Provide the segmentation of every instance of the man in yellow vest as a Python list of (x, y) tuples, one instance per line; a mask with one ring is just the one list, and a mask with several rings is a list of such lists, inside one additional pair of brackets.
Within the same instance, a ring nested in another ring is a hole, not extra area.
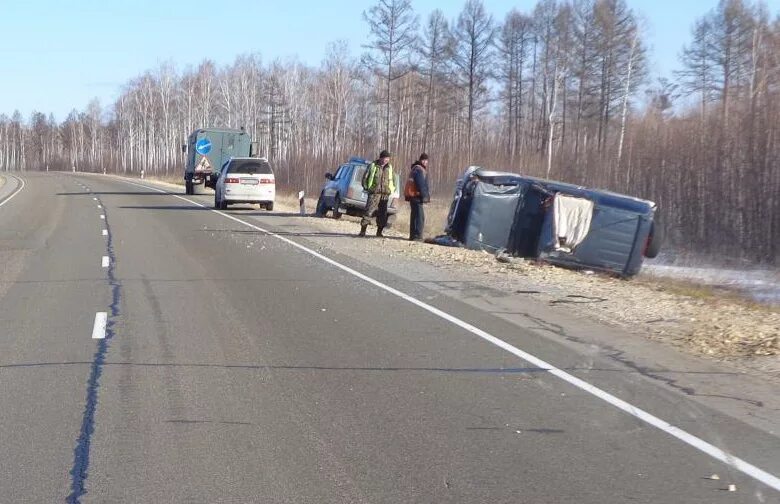
[(389, 199), (395, 189), (393, 169), (390, 163), (391, 153), (384, 149), (376, 161), (372, 162), (367, 168), (362, 180), (364, 189), (368, 195), (364, 214), (361, 221), (361, 230), (358, 236), (365, 237), (367, 228), (371, 221), (372, 216), (376, 211), (377, 236), (382, 237), (383, 230), (387, 224)]

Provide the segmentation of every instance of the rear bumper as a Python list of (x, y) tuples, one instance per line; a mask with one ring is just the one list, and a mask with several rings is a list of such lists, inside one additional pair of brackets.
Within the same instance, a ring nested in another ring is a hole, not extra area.
[(242, 204), (263, 204), (274, 203), (274, 199), (237, 199), (239, 198), (234, 199), (229, 197), (225, 197), (224, 201), (233, 204), (233, 203)]

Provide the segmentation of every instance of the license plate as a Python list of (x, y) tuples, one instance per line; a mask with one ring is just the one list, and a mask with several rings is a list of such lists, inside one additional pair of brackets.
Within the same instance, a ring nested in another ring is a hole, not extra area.
[(259, 181), (255, 179), (241, 179), (241, 184), (248, 185), (258, 185)]

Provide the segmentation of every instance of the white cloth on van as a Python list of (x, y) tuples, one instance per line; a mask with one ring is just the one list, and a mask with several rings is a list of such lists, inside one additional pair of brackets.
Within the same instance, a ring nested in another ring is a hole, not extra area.
[(554, 197), (553, 208), (553, 229), (556, 240), (555, 246), (556, 250), (567, 252), (571, 253), (586, 237), (590, 229), (595, 204), (589, 200), (557, 193)]

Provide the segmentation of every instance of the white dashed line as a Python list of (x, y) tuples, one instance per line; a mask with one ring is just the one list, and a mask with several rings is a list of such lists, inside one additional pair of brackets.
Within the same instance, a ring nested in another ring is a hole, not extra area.
[(104, 256), (103, 255), (101, 264), (103, 268), (107, 268), (109, 265), (109, 258), (108, 256)]
[(97, 197), (93, 197), (93, 200), (96, 201), (98, 200)]
[(102, 236), (106, 236), (108, 235), (108, 231), (107, 229), (103, 229), (102, 232)]
[(105, 220), (105, 215), (101, 214), (100, 216), (100, 220), (101, 219)]
[(97, 312), (95, 317), (92, 334), (92, 339), (105, 339), (106, 328), (107, 322), (107, 312)]
[(102, 209), (102, 205), (98, 204), (97, 207), (98, 209)]

